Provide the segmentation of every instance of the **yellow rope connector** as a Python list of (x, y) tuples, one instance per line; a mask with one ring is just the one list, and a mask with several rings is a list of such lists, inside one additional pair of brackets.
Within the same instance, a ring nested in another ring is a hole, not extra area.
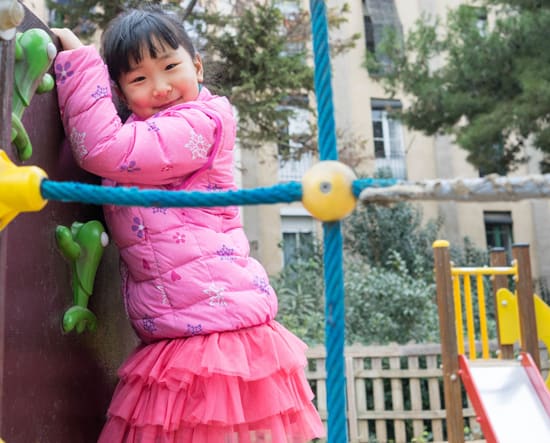
[(12, 162), (4, 151), (0, 149), (0, 232), (14, 218), (21, 212), (31, 212), (41, 210), (47, 202), (41, 195), (40, 186), (43, 179), (47, 177), (46, 173), (41, 169), (35, 166), (17, 166)]
[(337, 161), (322, 161), (311, 168), (305, 173), (302, 179), (302, 202), (304, 206), (313, 216), (319, 220), (328, 222), (337, 221), (345, 217), (351, 213), (356, 205), (356, 199), (353, 194), (352, 185), (356, 177), (351, 168)]

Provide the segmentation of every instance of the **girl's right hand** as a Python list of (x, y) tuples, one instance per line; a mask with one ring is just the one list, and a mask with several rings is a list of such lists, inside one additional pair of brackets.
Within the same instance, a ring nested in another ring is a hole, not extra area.
[(82, 42), (80, 40), (70, 29), (66, 28), (52, 28), (51, 30), (53, 34), (57, 36), (60, 40), (61, 45), (63, 50), (67, 50), (76, 49), (83, 46)]

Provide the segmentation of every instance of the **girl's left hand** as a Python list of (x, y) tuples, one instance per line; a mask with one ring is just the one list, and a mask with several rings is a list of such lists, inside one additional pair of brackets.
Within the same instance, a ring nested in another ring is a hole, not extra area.
[(76, 49), (83, 46), (82, 42), (80, 40), (70, 29), (66, 28), (52, 28), (51, 30), (60, 40), (63, 50), (67, 50)]

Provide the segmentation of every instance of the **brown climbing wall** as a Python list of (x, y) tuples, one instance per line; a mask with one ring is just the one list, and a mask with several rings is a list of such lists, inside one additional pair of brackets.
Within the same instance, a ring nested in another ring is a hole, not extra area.
[[(54, 235), (55, 227), (60, 224), (68, 226), (75, 220), (101, 219), (101, 209), (95, 206), (49, 202), (41, 212), (19, 214), (0, 235), (0, 436), (8, 443), (87, 443), (96, 441), (116, 379), (116, 368), (136, 344), (134, 336), (126, 320), (119, 292), (116, 250), (112, 245), (108, 247), (98, 271), (95, 290), (88, 307), (98, 316), (98, 330), (93, 333), (63, 335), (61, 328), (62, 313), (72, 304), (71, 276), (69, 265), (57, 251)], [(40, 166), (48, 175), (49, 179), (59, 181), (79, 181), (97, 183), (97, 179), (78, 169), (63, 143), (63, 129), (59, 122), (55, 91), (34, 97), (22, 119), (33, 145), (33, 156), (24, 164)], [(4, 99), (12, 90), (6, 78), (11, 79), (12, 42), (0, 41), (0, 120), (3, 126), (0, 132), (0, 147), (17, 163), (9, 145), (9, 100)], [(25, 20), (18, 30), (46, 26), (27, 10)]]

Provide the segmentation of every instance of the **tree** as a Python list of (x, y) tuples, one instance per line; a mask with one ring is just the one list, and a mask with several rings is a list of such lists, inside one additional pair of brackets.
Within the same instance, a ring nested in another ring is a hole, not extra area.
[(431, 280), (433, 273), (433, 258), (432, 243), (437, 239), (437, 235), (441, 225), (441, 220), (429, 220), (423, 223), (423, 214), (420, 208), (406, 202), (401, 202), (390, 206), (372, 205), (362, 208), (357, 208), (344, 222), (344, 234), (346, 251), (361, 257), (371, 266), (377, 268), (384, 268), (397, 251), (410, 275), (418, 278)]
[(550, 169), (550, 53), (547, 42), (547, 31), (550, 26), (550, 0), (479, 0), (476, 7), (463, 5), (449, 12), (445, 22), (425, 16), (418, 21), (402, 44), (396, 33), (387, 32), (374, 57), (368, 55), (366, 65), (373, 72), (379, 71), (381, 80), (391, 95), (400, 91), (411, 97), (411, 104), (398, 115), (408, 126), (431, 135), (438, 133), (452, 134), (459, 145), (468, 151), (468, 160), (485, 173), (494, 172), (505, 174), (526, 160), (525, 146), (528, 141), (545, 155), (540, 167), (545, 172)]
[(296, 107), (310, 109), (308, 96), (313, 90), (313, 68), (307, 64), (306, 37), (302, 32), (309, 24), (307, 14), (303, 11), (285, 15), (271, 2), (265, 3), (255, 3), (253, 7), (237, 7), (230, 13), (205, 10), (194, 15), (194, 27), (204, 43), (202, 52), (206, 55), (206, 66), (214, 72), (215, 78), (208, 83), (219, 93), (228, 96), (239, 113), (239, 138), (242, 146), (252, 148), (274, 140), (288, 151), (291, 144), (301, 148), (316, 149), (313, 128), (306, 134), (296, 134), (291, 140), (283, 130)]

